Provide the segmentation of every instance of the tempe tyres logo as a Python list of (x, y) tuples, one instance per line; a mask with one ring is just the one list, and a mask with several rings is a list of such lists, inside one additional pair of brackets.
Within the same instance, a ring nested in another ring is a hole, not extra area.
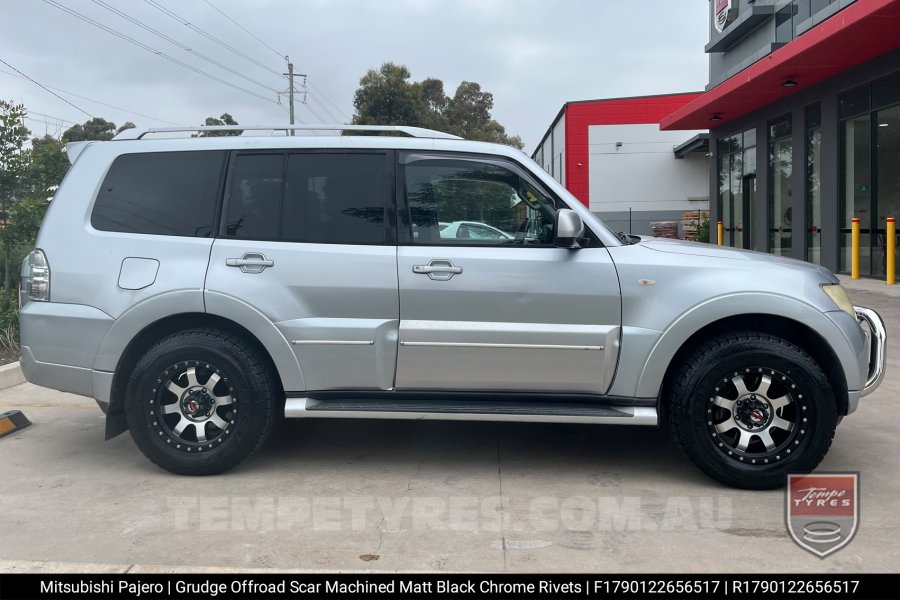
[(822, 558), (835, 552), (848, 544), (857, 531), (859, 511), (859, 473), (831, 473), (827, 474), (789, 474), (786, 492), (786, 523), (788, 531), (798, 545)]

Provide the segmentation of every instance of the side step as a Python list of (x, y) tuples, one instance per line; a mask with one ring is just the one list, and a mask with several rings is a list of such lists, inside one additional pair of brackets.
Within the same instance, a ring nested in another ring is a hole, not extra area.
[(659, 422), (656, 407), (606, 406), (589, 403), (561, 402), (462, 401), (446, 402), (434, 402), (411, 400), (321, 400), (302, 397), (286, 398), (285, 418), (334, 418), (454, 420), (613, 424), (649, 425), (654, 427)]

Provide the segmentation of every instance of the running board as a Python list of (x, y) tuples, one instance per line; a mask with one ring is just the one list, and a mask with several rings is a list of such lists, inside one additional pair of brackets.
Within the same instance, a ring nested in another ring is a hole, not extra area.
[(358, 401), (336, 400), (320, 400), (301, 397), (286, 398), (285, 418), (337, 418), (494, 421), (642, 425), (656, 426), (659, 422), (656, 407), (624, 406), (611, 407), (587, 403), (557, 402), (461, 401), (449, 403), (428, 402), (408, 400), (368, 400)]

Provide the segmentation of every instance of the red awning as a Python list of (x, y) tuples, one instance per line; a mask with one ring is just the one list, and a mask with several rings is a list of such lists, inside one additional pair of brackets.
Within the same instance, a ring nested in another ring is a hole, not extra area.
[[(659, 125), (662, 130), (698, 129), (718, 127), (730, 121), (894, 49), (900, 47), (900, 0), (858, 0), (786, 45), (760, 60), (663, 119)], [(793, 87), (782, 87), (782, 83), (790, 79), (798, 84)], [(720, 120), (710, 121), (715, 114)]]

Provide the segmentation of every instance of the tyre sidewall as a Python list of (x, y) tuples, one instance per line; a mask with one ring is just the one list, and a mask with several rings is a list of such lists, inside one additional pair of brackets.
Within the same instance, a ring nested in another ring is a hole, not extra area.
[[(186, 474), (208, 474), (230, 468), (252, 452), (260, 442), (259, 431), (268, 429), (270, 397), (259, 397), (260, 382), (253, 376), (259, 365), (247, 364), (255, 359), (229, 344), (223, 344), (220, 339), (198, 334), (164, 340), (149, 350), (136, 366), (129, 381), (126, 404), (126, 415), (132, 436), (142, 451), (158, 465), (170, 471)], [(202, 451), (190, 452), (175, 448), (176, 442), (166, 443), (167, 433), (155, 424), (149, 410), (158, 411), (156, 388), (166, 383), (161, 378), (162, 372), (179, 362), (191, 366), (194, 361), (212, 365), (223, 373), (233, 388), (232, 395), (235, 400), (236, 417), (224, 440), (210, 448), (204, 446)]]
[[(770, 488), (783, 486), (788, 472), (808, 472), (815, 468), (828, 449), (836, 426), (836, 408), (832, 391), (827, 379), (816, 363), (807, 355), (795, 347), (778, 340), (779, 346), (762, 339), (756, 341), (739, 340), (719, 347), (704, 357), (703, 365), (694, 374), (694, 385), (689, 388), (690, 399), (688, 425), (689, 438), (686, 450), (700, 467), (713, 477), (739, 487)], [(709, 398), (716, 396), (715, 389), (725, 379), (752, 366), (773, 369), (786, 375), (798, 386), (794, 401), (798, 403), (798, 421), (795, 426), (805, 433), (798, 433), (800, 444), (790, 454), (768, 464), (756, 465), (734, 459), (717, 447), (720, 442), (710, 432), (708, 422)]]

